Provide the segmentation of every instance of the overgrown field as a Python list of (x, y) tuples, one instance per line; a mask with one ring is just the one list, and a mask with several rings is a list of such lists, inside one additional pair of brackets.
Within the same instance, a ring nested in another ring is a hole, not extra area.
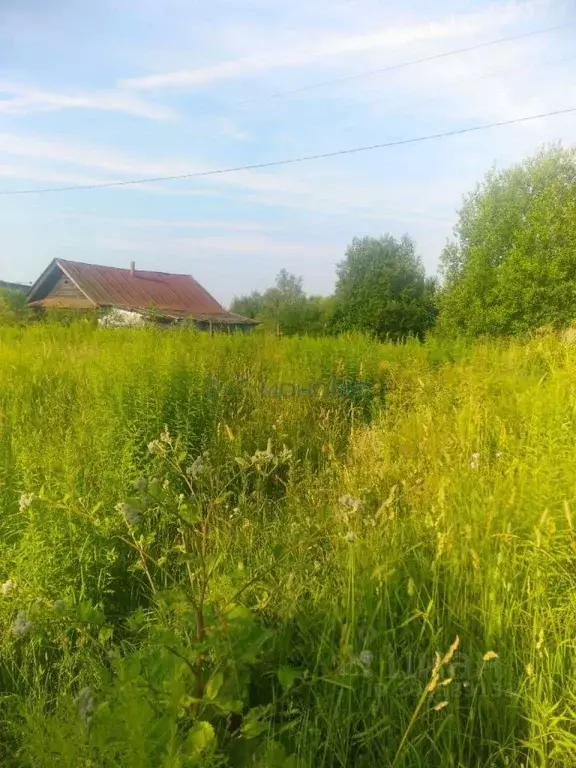
[(81, 325), (0, 331), (0, 766), (32, 768), (182, 768), (190, 766), (257, 766), (261, 768), (574, 766), (576, 762), (576, 519), (576, 348), (551, 338), (519, 342), (382, 345), (362, 337), (311, 340), (197, 335), (183, 331), (95, 329)]

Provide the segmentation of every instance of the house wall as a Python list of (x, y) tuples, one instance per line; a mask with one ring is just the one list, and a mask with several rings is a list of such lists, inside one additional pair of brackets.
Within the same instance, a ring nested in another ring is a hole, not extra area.
[(51, 289), (49, 289), (45, 297), (48, 298), (59, 298), (63, 299), (72, 298), (85, 298), (84, 294), (79, 290), (73, 282), (62, 273)]

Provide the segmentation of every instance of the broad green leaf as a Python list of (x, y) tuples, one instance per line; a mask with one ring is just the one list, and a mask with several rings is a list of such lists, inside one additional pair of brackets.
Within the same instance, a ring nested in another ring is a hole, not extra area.
[(207, 683), (205, 693), (206, 691), (206, 696), (210, 699), (215, 699), (224, 681), (224, 674), (220, 671), (214, 674)]
[(190, 730), (187, 736), (187, 744), (191, 747), (194, 754), (199, 755), (208, 749), (215, 741), (215, 732), (213, 727), (208, 721), (197, 721)]
[(302, 669), (293, 668), (288, 666), (283, 666), (279, 668), (277, 673), (278, 679), (282, 687), (286, 690), (290, 689), (296, 680), (302, 676)]
[(245, 739), (252, 739), (257, 737), (263, 733), (268, 730), (268, 724), (257, 720), (248, 720), (242, 725), (241, 732)]

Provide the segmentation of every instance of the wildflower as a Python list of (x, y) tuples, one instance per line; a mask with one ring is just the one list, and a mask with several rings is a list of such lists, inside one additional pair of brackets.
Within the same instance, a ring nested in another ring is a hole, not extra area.
[(251, 463), (254, 465), (258, 465), (264, 463), (271, 462), (274, 458), (274, 454), (272, 450), (272, 440), (268, 439), (266, 450), (257, 450), (251, 458)]
[(485, 662), (489, 662), (498, 658), (498, 654), (493, 651), (487, 651), (483, 656), (483, 661)]
[(354, 543), (357, 539), (356, 535), (353, 531), (349, 531), (346, 535), (346, 541), (350, 543)]
[(374, 657), (373, 653), (369, 650), (363, 650), (359, 655), (359, 660), (361, 664), (369, 668), (373, 663)]
[(16, 636), (23, 636), (27, 634), (32, 627), (32, 622), (28, 620), (24, 611), (19, 611), (12, 625), (12, 633)]
[(480, 466), (479, 465), (480, 453), (473, 453), (471, 456), (471, 460), (470, 464), (471, 468), (476, 469)]
[(148, 449), (149, 453), (153, 454), (158, 454), (162, 452), (163, 448), (159, 440), (155, 439), (148, 443)]
[(147, 484), (145, 479), (141, 477), (140, 477), (135, 480), (134, 485), (134, 486), (138, 491), (143, 492), (146, 488)]
[(532, 677), (534, 674), (534, 668), (532, 664), (533, 663), (528, 663), (526, 666), (525, 670), (528, 677)]
[(167, 425), (165, 425), (163, 430), (161, 434), (160, 435), (160, 441), (164, 443), (169, 444), (171, 443), (171, 438)]
[(124, 517), (127, 523), (131, 525), (137, 525), (140, 521), (140, 511), (134, 507), (129, 504), (124, 502), (125, 503), (119, 503), (116, 508), (119, 510)]
[(79, 693), (75, 701), (79, 718), (87, 724), (89, 724), (94, 710), (94, 700), (91, 689), (88, 687), (84, 687)]
[(203, 456), (199, 456), (195, 459), (191, 465), (186, 468), (186, 474), (193, 479), (197, 479), (206, 469), (206, 465), (203, 460)]
[(0, 594), (5, 595), (5, 596), (10, 594), (16, 590), (18, 585), (15, 581), (9, 579), (0, 586)]
[(19, 507), (21, 512), (23, 512), (33, 504), (34, 498), (34, 494), (30, 493), (25, 493), (20, 496)]
[(57, 599), (53, 604), (52, 608), (54, 613), (58, 615), (61, 615), (65, 613), (67, 609), (67, 606), (65, 601), (61, 599)]
[(440, 711), (446, 707), (448, 706), (449, 702), (445, 700), (434, 706), (433, 709), (435, 711)]
[(355, 511), (360, 507), (362, 503), (361, 500), (357, 499), (353, 497), (349, 494), (345, 494), (339, 498), (339, 503), (344, 507), (351, 509)]
[(503, 453), (500, 451), (499, 451), (495, 453), (496, 457), (497, 458), (498, 458), (502, 457)]

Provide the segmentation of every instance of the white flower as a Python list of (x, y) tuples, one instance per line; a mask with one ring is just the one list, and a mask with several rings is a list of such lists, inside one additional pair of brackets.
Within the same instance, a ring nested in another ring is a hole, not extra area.
[(153, 440), (148, 443), (148, 449), (149, 453), (154, 454), (162, 453), (163, 447), (159, 440)]
[(8, 595), (15, 591), (18, 586), (16, 582), (10, 579), (9, 579), (0, 586), (0, 593), (3, 595)]
[(186, 474), (193, 479), (195, 479), (203, 473), (206, 469), (206, 465), (203, 460), (203, 456), (198, 456), (193, 462), (186, 470)]
[(351, 509), (355, 511), (360, 507), (362, 503), (361, 500), (357, 499), (353, 497), (349, 494), (345, 494), (339, 498), (339, 502), (343, 507)]
[(266, 450), (257, 450), (251, 458), (251, 463), (254, 465), (258, 465), (264, 463), (271, 462), (274, 458), (274, 454), (272, 450), (272, 440), (268, 439)]
[(501, 451), (497, 451), (499, 452), (496, 452), (496, 458), (498, 458), (502, 457), (503, 453)]
[(171, 437), (167, 426), (166, 424), (160, 436), (160, 441), (164, 443), (169, 444), (171, 443)]
[(53, 604), (52, 608), (55, 614), (61, 615), (66, 612), (67, 606), (65, 601), (61, 599), (57, 599)]
[(480, 453), (472, 453), (471, 458), (470, 467), (476, 470), (479, 466)]
[(116, 508), (119, 510), (124, 517), (127, 523), (131, 525), (137, 525), (140, 521), (140, 511), (134, 507), (129, 504), (124, 502), (125, 503), (119, 503)]
[(33, 502), (35, 497), (33, 493), (25, 493), (20, 496), (19, 507), (21, 512), (25, 511), (25, 510), (31, 506)]
[(94, 700), (91, 689), (88, 687), (84, 687), (79, 693), (75, 701), (79, 718), (87, 724), (90, 722), (94, 709)]
[(356, 535), (353, 531), (349, 531), (346, 535), (346, 537), (345, 537), (347, 542), (352, 543), (356, 541)]
[(374, 657), (373, 653), (369, 650), (363, 650), (359, 655), (359, 660), (361, 664), (369, 668), (373, 663)]
[(23, 636), (27, 634), (32, 627), (32, 622), (28, 620), (24, 611), (19, 611), (12, 625), (12, 633), (16, 636)]
[(141, 477), (140, 477), (135, 480), (134, 485), (134, 486), (138, 491), (143, 492), (146, 488), (147, 484), (145, 479)]

